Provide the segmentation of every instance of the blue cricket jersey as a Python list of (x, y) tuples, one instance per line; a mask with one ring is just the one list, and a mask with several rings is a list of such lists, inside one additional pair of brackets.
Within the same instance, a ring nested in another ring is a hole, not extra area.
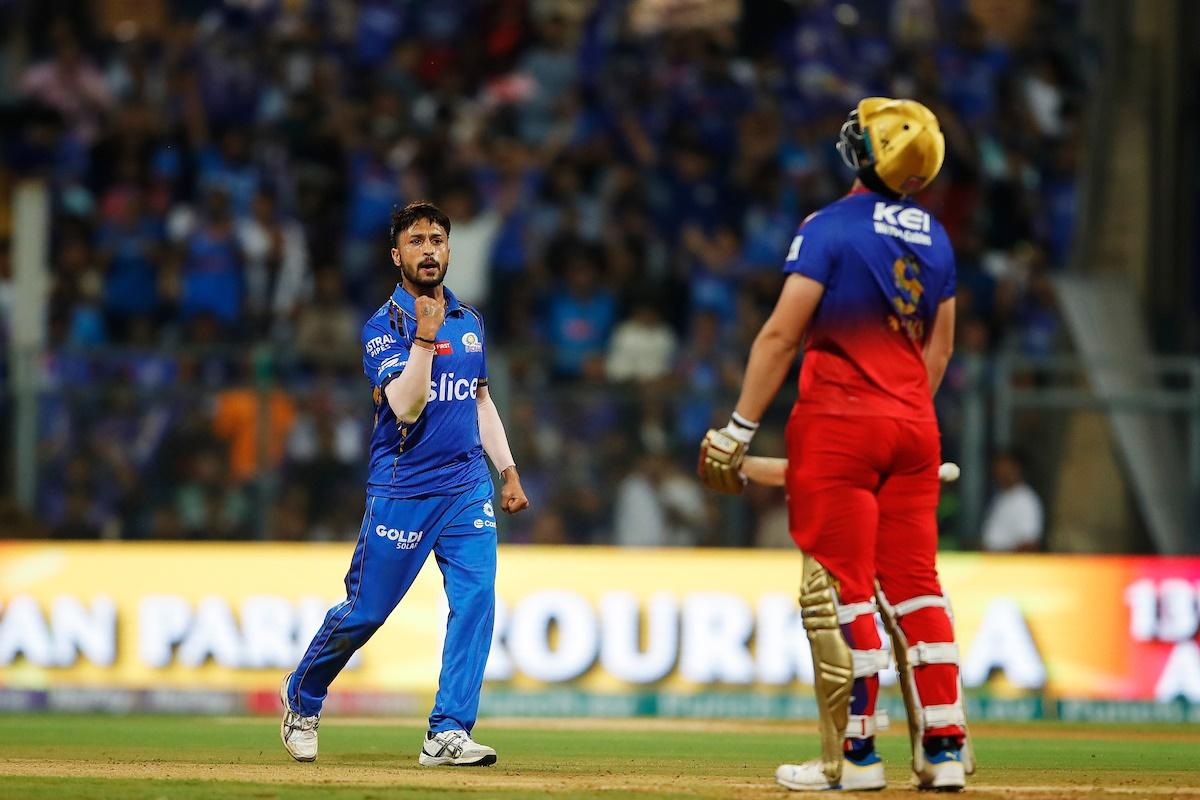
[(798, 409), (818, 413), (878, 415), (932, 420), (934, 412), (922, 350), (941, 302), (954, 296), (956, 283), (953, 250), (943, 227), (929, 212), (910, 200), (894, 200), (864, 189), (853, 192), (808, 217), (795, 234), (783, 270), (805, 275), (826, 287), (809, 327), (799, 383)]
[(445, 322), (437, 335), (427, 404), (415, 423), (399, 423), (382, 390), (405, 368), (416, 328), (415, 298), (398, 284), (392, 296), (365, 324), (362, 335), (364, 371), (374, 387), (375, 411), (374, 427), (371, 438), (368, 489), (370, 495), (402, 499), (449, 493), (491, 480), (480, 439), (476, 401), (479, 386), (487, 381), (482, 317), (475, 309), (459, 302), (448, 288), (443, 287), (446, 304)]

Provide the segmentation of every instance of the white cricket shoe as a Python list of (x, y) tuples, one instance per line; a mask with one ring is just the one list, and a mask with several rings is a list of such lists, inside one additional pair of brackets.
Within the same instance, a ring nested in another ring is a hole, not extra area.
[(961, 750), (956, 748), (942, 751), (933, 755), (927, 755), (925, 759), (925, 767), (919, 772), (914, 773), (912, 781), (918, 790), (950, 791), (961, 791), (965, 785), (965, 769), (961, 757)]
[(495, 749), (480, 744), (472, 740), (466, 732), (460, 729), (435, 733), (427, 732), (419, 758), (420, 765), (425, 766), (489, 766), (497, 763), (497, 755)]
[(799, 791), (816, 791), (829, 790), (852, 791), (871, 791), (885, 788), (886, 782), (882, 760), (877, 753), (873, 752), (862, 761), (858, 762), (843, 758), (841, 781), (837, 783), (831, 783), (822, 770), (822, 760), (815, 759), (799, 765), (785, 764), (776, 769), (776, 779), (779, 784), (790, 790)]
[(318, 737), (319, 715), (303, 716), (292, 710), (287, 695), (288, 684), (293, 673), (288, 673), (283, 679), (280, 689), (280, 698), (284, 707), (284, 713), (280, 728), (281, 739), (289, 754), (296, 760), (302, 762), (311, 762), (316, 760), (318, 751)]

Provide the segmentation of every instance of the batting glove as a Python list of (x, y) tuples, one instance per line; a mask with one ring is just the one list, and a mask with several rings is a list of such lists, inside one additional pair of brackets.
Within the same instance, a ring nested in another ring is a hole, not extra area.
[(709, 429), (701, 443), (698, 467), (698, 475), (705, 486), (716, 491), (729, 494), (741, 494), (746, 484), (746, 479), (740, 470), (758, 423), (749, 422), (734, 412), (729, 422), (723, 429)]

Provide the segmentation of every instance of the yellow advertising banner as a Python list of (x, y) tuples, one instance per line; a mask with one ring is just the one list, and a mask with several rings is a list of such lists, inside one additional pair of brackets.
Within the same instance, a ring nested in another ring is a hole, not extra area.
[[(295, 665), (328, 608), (340, 599), (353, 544), (11, 543), (0, 543), (0, 687), (19, 690), (57, 687), (170, 688), (274, 691), (281, 674)], [(486, 677), (493, 688), (540, 689), (559, 687), (591, 692), (752, 690), (780, 691), (811, 683), (812, 666), (795, 599), (801, 555), (787, 551), (667, 550), (502, 546), (499, 558), (497, 623)], [(1005, 697), (1030, 693), (1094, 700), (1200, 700), (1200, 559), (951, 554), (940, 559), (944, 587), (953, 602), (965, 683)], [(391, 618), (334, 684), (339, 691), (431, 693), (436, 684), (446, 609), (439, 573), (432, 559)]]

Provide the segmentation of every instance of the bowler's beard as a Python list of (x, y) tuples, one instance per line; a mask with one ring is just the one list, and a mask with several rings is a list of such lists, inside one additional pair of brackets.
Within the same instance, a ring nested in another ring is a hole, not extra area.
[(444, 280), (448, 268), (448, 264), (441, 264), (435, 276), (428, 277), (421, 274), (421, 266), (426, 262), (422, 261), (412, 266), (404, 265), (402, 268), (402, 275), (413, 285), (424, 289), (433, 288), (439, 286)]

